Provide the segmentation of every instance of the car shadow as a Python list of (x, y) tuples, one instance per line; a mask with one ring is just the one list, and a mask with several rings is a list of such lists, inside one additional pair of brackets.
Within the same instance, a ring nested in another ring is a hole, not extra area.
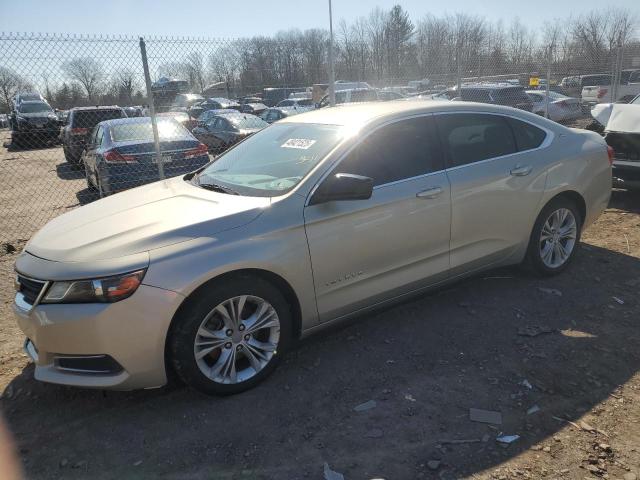
[(7, 149), (8, 152), (14, 152), (40, 150), (52, 149), (60, 146), (60, 142), (58, 140), (42, 141), (34, 141), (19, 145), (13, 142), (10, 139), (3, 143), (3, 147)]
[(75, 164), (67, 162), (63, 162), (56, 165), (56, 173), (59, 178), (65, 180), (76, 180), (85, 178), (85, 173), (84, 168), (82, 164)]
[[(555, 278), (536, 279), (515, 268), (491, 271), (363, 317), (305, 341), (291, 351), (273, 376), (254, 389), (233, 397), (207, 397), (181, 386), (139, 392), (105, 392), (42, 384), (33, 380), (33, 366), (29, 365), (5, 389), (2, 405), (16, 438), (30, 478), (45, 476), (62, 458), (82, 465), (77, 477), (112, 478), (130, 475), (133, 467), (140, 478), (159, 476), (235, 478), (240, 471), (249, 472), (247, 478), (320, 478), (324, 461), (347, 478), (437, 478), (425, 465), (430, 459), (439, 462), (439, 478), (448, 479), (471, 476), (546, 444), (559, 449), (568, 437), (551, 438), (586, 414), (589, 424), (605, 433), (615, 427), (597, 405), (625, 394), (620, 390), (640, 367), (637, 326), (640, 262), (637, 258), (592, 246), (581, 249), (572, 267)], [(469, 421), (469, 407), (502, 412), (502, 424), (492, 425)], [(511, 446), (495, 442), (500, 433), (520, 436)], [(595, 432), (574, 432), (590, 442), (607, 438)], [(354, 411), (355, 406), (374, 400), (367, 411)], [(543, 476), (533, 469), (532, 478)]]
[(75, 194), (81, 207), (87, 204), (97, 200), (100, 198), (97, 191), (87, 188), (86, 188), (79, 191)]

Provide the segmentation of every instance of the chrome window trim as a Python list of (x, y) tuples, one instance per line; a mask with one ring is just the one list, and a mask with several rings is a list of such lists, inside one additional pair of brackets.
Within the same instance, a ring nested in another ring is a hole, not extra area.
[[(398, 118), (390, 119), (380, 124), (368, 132), (358, 141), (353, 144), (334, 161), (316, 183), (307, 196), (304, 207), (308, 207), (311, 199), (319, 186), (339, 165), (354, 149), (360, 145), (370, 136), (380, 129), (397, 122), (418, 118), (434, 116), (434, 112), (424, 112), (420, 113), (416, 113)], [(392, 185), (428, 176), (446, 171), (446, 164), (443, 169), (412, 177), (405, 178), (374, 186), (373, 190)]]
[(446, 171), (455, 171), (463, 168), (482, 164), (510, 157), (516, 155), (538, 151), (549, 147), (555, 138), (556, 134), (551, 130), (545, 127), (533, 123), (517, 116), (503, 113), (485, 112), (470, 111), (464, 110), (466, 111), (444, 112), (434, 112), (433, 116), (442, 115), (450, 115), (462, 113), (465, 114), (475, 114), (500, 116), (518, 120), (540, 129), (546, 133), (546, 136), (542, 143), (536, 148), (515, 152), (510, 154), (493, 157), (462, 165), (449, 167), (446, 167)]

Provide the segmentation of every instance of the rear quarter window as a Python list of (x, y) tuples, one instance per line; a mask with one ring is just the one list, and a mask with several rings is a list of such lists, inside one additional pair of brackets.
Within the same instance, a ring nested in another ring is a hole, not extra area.
[(455, 167), (469, 164), (488, 159), (515, 153), (517, 152), (516, 144), (512, 130), (504, 117), (498, 115), (457, 113), (437, 116), (438, 129), (444, 145), (447, 150), (450, 166)]
[(512, 118), (506, 118), (513, 130), (517, 148), (520, 152), (537, 148), (543, 143), (547, 135), (545, 131), (531, 124)]

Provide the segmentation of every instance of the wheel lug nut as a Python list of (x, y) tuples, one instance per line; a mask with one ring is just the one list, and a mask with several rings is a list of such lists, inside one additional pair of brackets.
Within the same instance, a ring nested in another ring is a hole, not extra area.
[(247, 341), (249, 340), (251, 336), (248, 334), (244, 336), (244, 340)]
[(232, 345), (231, 342), (226, 342), (228, 343), (224, 343), (226, 344), (224, 345), (226, 349), (230, 349)]
[(229, 329), (227, 330), (225, 331), (227, 332), (225, 332), (227, 336), (232, 336), (233, 334), (233, 330)]
[(237, 345), (236, 349), (238, 350), (238, 351), (242, 349), (242, 345)]
[(239, 327), (239, 328), (240, 331), (244, 331), (245, 329), (245, 327), (242, 323)]

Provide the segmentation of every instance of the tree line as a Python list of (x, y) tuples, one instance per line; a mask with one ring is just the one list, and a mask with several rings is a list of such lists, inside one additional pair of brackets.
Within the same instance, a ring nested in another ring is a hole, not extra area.
[[(451, 84), (459, 77), (466, 78), (546, 72), (549, 62), (555, 78), (572, 75), (610, 72), (619, 52), (624, 60), (623, 67), (640, 66), (640, 44), (637, 35), (638, 18), (632, 11), (618, 8), (591, 11), (566, 19), (551, 20), (538, 28), (527, 26), (516, 18), (507, 24), (464, 13), (449, 14), (441, 16), (427, 15), (414, 21), (399, 4), (388, 10), (377, 8), (352, 22), (340, 21), (336, 28), (334, 40), (336, 79), (367, 81), (376, 86), (406, 85), (407, 80), (431, 79), (434, 83)], [(323, 29), (281, 31), (272, 36), (258, 36), (227, 41), (204, 41), (195, 48), (189, 43), (175, 43), (170, 40), (148, 40), (158, 51), (179, 52), (181, 57), (153, 65), (154, 77), (167, 76), (187, 80), (193, 92), (201, 92), (211, 83), (226, 82), (231, 96), (254, 93), (267, 86), (305, 86), (327, 82), (329, 33)], [(35, 79), (0, 65), (0, 108), (6, 108), (15, 91), (36, 88), (57, 108), (100, 103), (115, 103), (125, 105), (146, 103), (140, 64), (108, 71), (100, 61), (89, 56), (68, 59), (55, 71)]]

